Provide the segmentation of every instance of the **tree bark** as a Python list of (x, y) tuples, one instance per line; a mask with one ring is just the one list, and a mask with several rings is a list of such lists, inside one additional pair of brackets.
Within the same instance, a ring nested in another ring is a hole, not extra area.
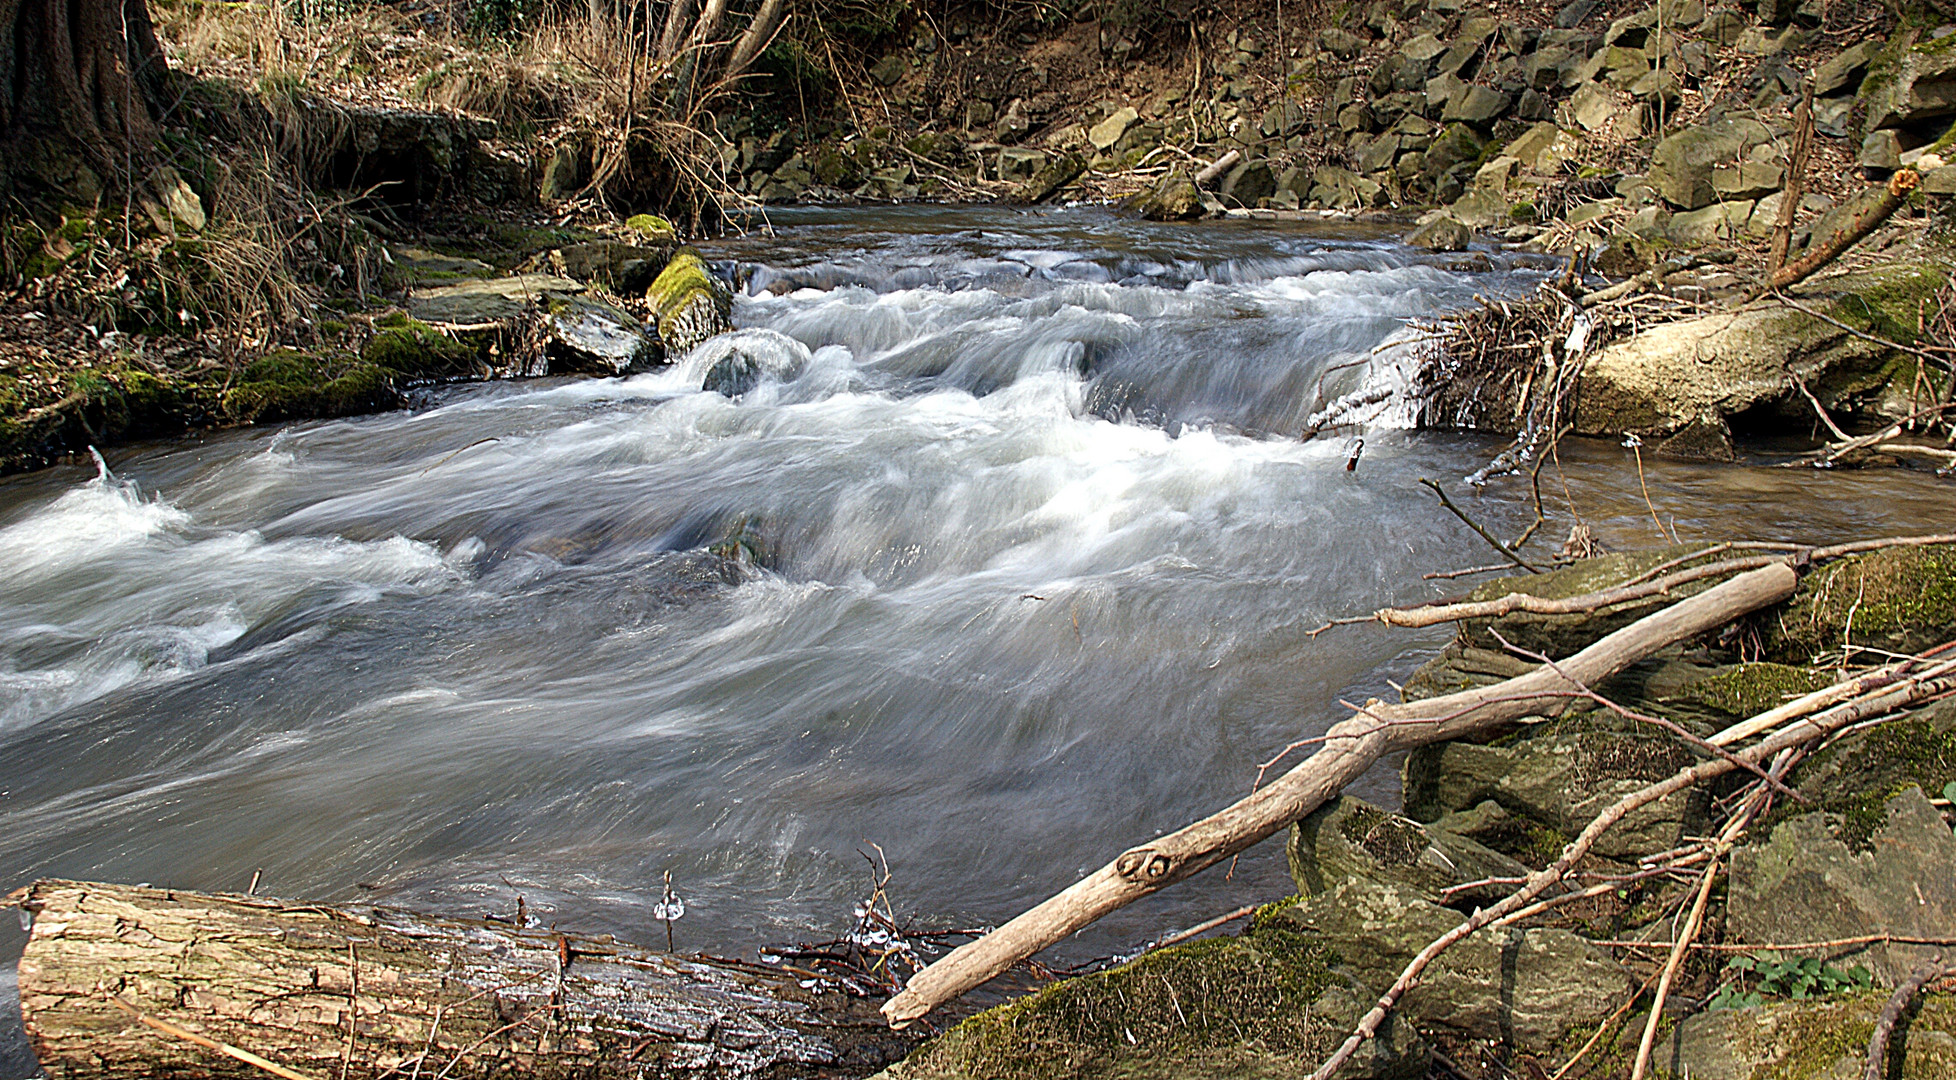
[(1695, 637), (1740, 615), (1790, 597), (1798, 577), (1789, 566), (1778, 564), (1750, 571), (1616, 631), (1554, 667), (1547, 665), (1493, 686), (1397, 705), (1368, 704), (1360, 714), (1330, 728), (1319, 751), (1282, 777), (1222, 811), (1171, 834), (1126, 851), (1114, 861), (984, 937), (965, 944), (918, 973), (881, 1011), (893, 1027), (902, 1027), (1107, 914), (1250, 847), (1325, 803), (1387, 753), (1496, 729), (1502, 724), (1555, 709), (1543, 699), (1593, 684), (1668, 645)]
[(0, 0), (0, 133), (0, 185), (33, 179), (70, 188), (65, 194), (87, 197), (91, 177), (96, 188), (116, 178), (127, 182), (140, 173), (157, 132), (158, 103), (168, 67), (143, 0)]
[(376, 1080), (384, 1076), (448, 1080), (465, 1077), (748, 1077), (862, 1075), (906, 1053), (912, 1040), (891, 1040), (868, 1003), (802, 990), (793, 978), (762, 969), (644, 951), (611, 940), (381, 908), (294, 904), (270, 899), (65, 881), (41, 881), (15, 897), (36, 918), (18, 970), (23, 1017), (34, 1051), (53, 1080), (183, 1077), (265, 1079), (268, 1070), (250, 1057), (315, 1080)]

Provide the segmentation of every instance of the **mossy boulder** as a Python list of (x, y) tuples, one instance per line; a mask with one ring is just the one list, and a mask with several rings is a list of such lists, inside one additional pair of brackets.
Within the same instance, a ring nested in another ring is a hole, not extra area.
[(669, 263), (647, 289), (646, 296), (657, 314), (657, 329), (668, 356), (675, 357), (685, 354), (711, 337), (731, 330), (731, 290), (710, 272), (697, 252), (682, 248), (673, 255)]
[(248, 422), (350, 415), (393, 407), (399, 402), (394, 370), (345, 354), (280, 350), (248, 364), (222, 399), (224, 411), (231, 419)]
[(1956, 779), (1956, 704), (1945, 702), (1871, 728), (1852, 731), (1813, 753), (1795, 769), (1790, 782), (1810, 801), (1806, 807), (1783, 803), (1776, 815), (1783, 818), (1796, 811), (1816, 809), (1832, 815), (1831, 828), (1851, 849), (1865, 850), (1871, 837), (1889, 820), (1888, 800), (1912, 788), (1939, 794)]
[(1816, 567), (1803, 578), (1791, 601), (1764, 625), (1768, 655), (1792, 663), (1807, 663), (1822, 655), (1836, 655), (1850, 644), (1907, 653), (1918, 652), (1956, 637), (1956, 545), (1887, 548)]
[(1200, 217), (1206, 212), (1202, 195), (1183, 169), (1174, 169), (1155, 186), (1132, 197), (1126, 207), (1147, 220), (1166, 221), (1186, 220)]
[(375, 321), (377, 333), (361, 348), (360, 359), (364, 362), (408, 378), (443, 378), (471, 372), (477, 353), (472, 346), (441, 333), (426, 324), (395, 313)]
[[(1727, 929), (1738, 942), (1760, 944), (1823, 940), (1879, 934), (1929, 938), (1956, 938), (1956, 835), (1919, 787), (1911, 787), (1882, 803), (1879, 823), (1858, 847), (1843, 835), (1843, 819), (1825, 812), (1805, 813), (1776, 823), (1767, 842), (1735, 849), (1730, 874)], [(1829, 956), (1837, 966), (1865, 963), (1881, 985), (1896, 985), (1939, 950), (1933, 946), (1880, 943), (1836, 949)]]
[(676, 243), (677, 237), (676, 229), (670, 221), (660, 216), (651, 214), (637, 214), (626, 219), (625, 226), (643, 240), (659, 243)]
[[(1319, 896), (1342, 882), (1359, 879), (1393, 882), (1419, 891), (1429, 901), (1440, 902), (1442, 889), (1495, 877), (1525, 875), (1527, 867), (1476, 842), (1388, 812), (1352, 796), (1341, 796), (1291, 826), (1286, 849), (1292, 878), (1302, 896)], [(1506, 886), (1461, 892), (1446, 902), (1451, 906), (1493, 903), (1512, 890)]]
[[(1029, 997), (972, 1016), (878, 1076), (884, 1080), (1060, 1080), (1067, 1078), (1174, 1080), (1197, 1075), (1276, 1079), (1302, 1075), (1331, 1053), (1371, 1002), (1371, 991), (1350, 986), (1330, 969), (1336, 959), (1314, 935), (1288, 918), (1262, 914), (1243, 936), (1203, 940), (1159, 950), (1111, 970), (1056, 983)], [(1377, 1039), (1367, 1042), (1341, 1077), (1406, 1080), (1425, 1076), (1429, 1051), (1404, 1023), (1389, 1019)]]
[[(1509, 813), (1572, 838), (1599, 813), (1625, 795), (1670, 776), (1695, 760), (1684, 745), (1671, 736), (1646, 730), (1624, 730), (1593, 715), (1532, 727), (1487, 746), (1451, 741), (1409, 751), (1401, 769), (1406, 815), (1428, 823), (1492, 800)], [(1702, 825), (1706, 795), (1696, 789), (1676, 794), (1632, 812), (1598, 841), (1594, 850), (1601, 856), (1623, 859), (1672, 848), (1688, 832)]]
[(414, 289), (409, 296), (406, 308), (413, 317), (429, 322), (471, 325), (501, 321), (535, 311), (555, 297), (574, 296), (584, 291), (584, 285), (570, 279), (551, 274), (530, 273), (484, 279), (473, 279)]
[[(1654, 1063), (1673, 1077), (1695, 1080), (1830, 1080), (1863, 1075), (1868, 1044), (1888, 994), (1884, 990), (1824, 999), (1774, 1001), (1748, 1010), (1708, 1010), (1684, 1020), (1660, 1046)], [(1894, 1039), (1887, 1080), (1943, 1080), (1956, 1075), (1956, 998), (1946, 993), (1927, 993)]]
[(1717, 670), (1685, 685), (1677, 696), (1681, 700), (1707, 706), (1736, 719), (1752, 717), (1831, 684), (1833, 680), (1828, 674), (1809, 668), (1763, 661), (1737, 664)]
[[(1428, 1035), (1491, 1041), (1508, 1048), (1540, 1054), (1559, 1043), (1573, 1028), (1600, 1023), (1630, 996), (1637, 982), (1607, 953), (1571, 930), (1554, 928), (1508, 929), (1476, 933), (1446, 951), (1403, 998), (1400, 1006), (1418, 1029)], [(1342, 961), (1339, 970), (1382, 992), (1423, 948), (1464, 921), (1461, 912), (1431, 902), (1415, 889), (1389, 882), (1353, 879), (1285, 908), (1282, 917), (1315, 936)]]

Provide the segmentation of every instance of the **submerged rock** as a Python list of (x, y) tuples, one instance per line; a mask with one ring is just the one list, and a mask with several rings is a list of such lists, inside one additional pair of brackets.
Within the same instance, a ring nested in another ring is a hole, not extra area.
[(636, 318), (612, 305), (587, 298), (568, 298), (552, 305), (548, 351), (552, 359), (552, 369), (560, 371), (588, 370), (607, 375), (628, 373), (647, 369), (659, 363), (665, 355), (657, 337), (645, 333), (642, 325)]
[(732, 397), (742, 396), (765, 380), (785, 382), (798, 376), (812, 356), (801, 342), (773, 330), (749, 329), (719, 336), (701, 348), (697, 360), (705, 366), (702, 389)]

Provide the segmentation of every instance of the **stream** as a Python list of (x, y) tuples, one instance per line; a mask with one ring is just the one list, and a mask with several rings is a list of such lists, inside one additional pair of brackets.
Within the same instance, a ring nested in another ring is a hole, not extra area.
[[(707, 246), (708, 258), (738, 264), (737, 332), (656, 373), (625, 379), (554, 379), (434, 388), (414, 410), (212, 434), (111, 450), (105, 472), (81, 463), (0, 481), (0, 887), (52, 875), (242, 891), (320, 900), (368, 900), (508, 918), (519, 896), (542, 923), (654, 943), (665, 874), (686, 901), (677, 946), (723, 954), (843, 934), (886, 859), (895, 910), (929, 928), (996, 924), (1147, 838), (1246, 794), (1263, 760), (1413, 673), (1450, 635), (1356, 626), (1309, 637), (1328, 618), (1465, 590), (1420, 574), (1493, 562), (1492, 552), (1416, 482), (1444, 478), (1464, 509), (1508, 537), (1533, 518), (1526, 478), (1461, 486), (1502, 440), (1414, 431), (1396, 398), (1369, 409), (1362, 459), (1348, 472), (1351, 430), (1300, 442), (1311, 415), (1338, 394), (1404, 384), (1419, 320), (1489, 295), (1528, 292), (1548, 267), (1499, 253), (1435, 257), (1368, 227), (1256, 222), (1153, 225), (1094, 210), (835, 208), (772, 214), (776, 231)], [(1950, 486), (1921, 471), (1830, 472), (1644, 460), (1649, 508), (1631, 449), (1572, 439), (1544, 478), (1550, 551), (1568, 530), (1570, 501), (1613, 548), (1657, 542), (1651, 508), (1679, 538), (1829, 541), (1956, 525)], [(1108, 954), (1228, 909), (1292, 892), (1279, 840), (1100, 923), (1054, 951), (1057, 962)], [(749, 360), (738, 399), (699, 388), (735, 346)], [(1382, 767), (1358, 793), (1393, 804), (1397, 775)]]

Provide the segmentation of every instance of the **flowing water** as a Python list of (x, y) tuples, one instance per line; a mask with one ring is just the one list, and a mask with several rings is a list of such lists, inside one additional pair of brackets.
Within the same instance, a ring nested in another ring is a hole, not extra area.
[[(1412, 672), (1448, 635), (1353, 627), (1310, 638), (1325, 618), (1457, 591), (1420, 573), (1489, 562), (1489, 552), (1415, 482), (1466, 475), (1499, 448), (1495, 440), (1405, 431), (1404, 405), (1368, 407), (1363, 459), (1347, 472), (1353, 434), (1296, 438), (1331, 398), (1403, 383), (1411, 320), (1534, 284), (1543, 267), (1415, 253), (1380, 233), (1266, 223), (1151, 226), (1092, 211), (832, 210), (777, 216), (779, 235), (726, 242), (709, 253), (738, 266), (737, 333), (654, 375), (447, 387), (414, 411), (180, 439), (0, 483), (0, 886), (50, 874), (238, 891), (260, 870), (263, 893), (513, 915), (517, 894), (543, 922), (651, 941), (665, 873), (686, 900), (679, 947), (717, 951), (840, 934), (884, 857), (897, 910), (936, 926), (999, 922), (1140, 841), (1247, 792), (1260, 761)], [(1651, 503), (1681, 538), (1835, 539), (1956, 525), (1948, 484), (1918, 472), (1829, 473), (1646, 461)], [(1107, 921), (1061, 949), (1073, 958), (1125, 949), (1162, 930), (1289, 891), (1277, 842)], [(1629, 449), (1572, 442), (1562, 453), (1568, 498), (1614, 546), (1657, 539)], [(1522, 480), (1457, 499), (1508, 536), (1533, 517)], [(1396, 780), (1381, 768), (1364, 793), (1390, 803)], [(737, 399), (700, 389), (710, 376), (744, 391)]]

